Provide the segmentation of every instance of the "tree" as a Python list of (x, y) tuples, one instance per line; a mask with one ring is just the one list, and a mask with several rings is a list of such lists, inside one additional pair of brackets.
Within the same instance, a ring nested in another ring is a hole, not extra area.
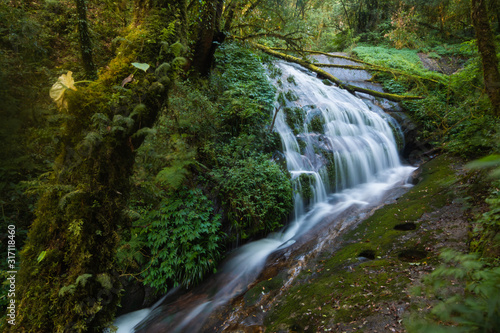
[(473, 24), (475, 29), (478, 46), (479, 51), (481, 55), (483, 73), (485, 88), (492, 105), (492, 113), (496, 116), (500, 116), (500, 74), (498, 68), (498, 60), (495, 47), (493, 33), (489, 24), (488, 11), (485, 0), (472, 0), (472, 16)]
[(224, 1), (222, 0), (208, 0), (203, 2), (201, 9), (202, 14), (200, 20), (197, 31), (197, 39), (194, 48), (191, 65), (194, 70), (202, 76), (207, 76), (210, 70), (217, 44), (215, 44), (223, 41), (224, 37), (223, 33), (220, 30), (220, 24)]
[(78, 20), (78, 28), (80, 43), (81, 55), (84, 68), (87, 78), (92, 79), (96, 77), (96, 67), (93, 60), (92, 49), (92, 43), (90, 37), (88, 26), (87, 13), (87, 7), (86, 0), (76, 0), (76, 4)]
[[(127, 226), (123, 213), (130, 189), (129, 179), (135, 160), (135, 151), (142, 144), (145, 131), (140, 131), (145, 127), (152, 126), (160, 110), (166, 106), (168, 87), (174, 76), (171, 63), (175, 56), (168, 52), (161, 53), (163, 42), (170, 46), (176, 42), (176, 19), (181, 1), (148, 2), (135, 17), (141, 17), (141, 26), (135, 24), (118, 50), (117, 55), (98, 79), (86, 87), (76, 87), (69, 74), (61, 77), (57, 97), (58, 105), (66, 120), (58, 149), (60, 153), (55, 162), (54, 170), (45, 175), (45, 180), (37, 183), (35, 189), (40, 195), (35, 212), (36, 217), (29, 231), (27, 241), (21, 253), (21, 267), (17, 276), (16, 305), (16, 326), (8, 325), (7, 331), (18, 332), (101, 332), (112, 322), (121, 294), (121, 286), (115, 265), (115, 256), (119, 240), (118, 231), (121, 226)], [(154, 74), (146, 71), (150, 66), (144, 63), (131, 65), (139, 60), (151, 63), (161, 60), (169, 70), (158, 71)], [(137, 72), (134, 85), (117, 92), (115, 87), (133, 71)], [(166, 32), (146, 49), (144, 40), (155, 27)], [(163, 12), (163, 17), (153, 15), (154, 10)]]

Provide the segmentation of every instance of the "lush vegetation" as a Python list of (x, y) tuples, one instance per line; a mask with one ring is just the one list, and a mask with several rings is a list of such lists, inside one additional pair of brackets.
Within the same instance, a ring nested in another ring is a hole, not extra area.
[[(15, 225), (16, 262), (0, 261), (0, 276), (7, 282), (8, 271), (19, 270), (16, 282), (16, 327), (8, 324), (9, 317), (2, 317), (6, 330), (30, 332), (101, 331), (113, 321), (124, 281), (148, 285), (161, 293), (179, 285), (191, 287), (216, 269), (228, 249), (276, 230), (286, 222), (292, 207), (293, 188), (287, 171), (273, 160), (273, 154), (281, 148), (278, 136), (270, 130), (275, 101), (295, 99), (293, 90), (277, 97), (263, 64), (273, 60), (252, 47), (263, 44), (300, 57), (300, 61), (313, 63), (306, 50), (343, 51), (366, 66), (389, 94), (425, 97), (403, 101), (402, 106), (419, 130), (412, 140), (421, 149), (458, 156), (465, 162), (500, 152), (498, 63), (495, 47), (500, 26), (499, 0), (479, 1), (367, 0), (235, 1), (87, 1), (53, 0), (19, 1), (0, 0), (0, 136), (2, 141), (0, 166), (1, 244), (10, 244), (8, 229)], [(419, 332), (438, 326), (469, 331), (498, 328), (498, 268), (500, 220), (499, 181), (477, 176), (478, 197), (467, 199), (482, 210), (472, 221), (470, 254), (443, 254), (446, 266), (429, 276), (429, 292), (442, 293), (442, 301), (425, 320), (409, 321), (408, 328)], [(440, 285), (449, 278), (465, 281), (463, 300), (448, 294)], [(300, 117), (298, 110), (285, 109), (287, 122), (295, 127)], [(484, 168), (498, 166), (495, 155), (476, 164)], [(2, 310), (9, 304), (8, 287), (0, 295)], [(313, 121), (310, 130), (321, 131), (321, 121)], [(6, 245), (0, 252), (4, 259), (9, 256)], [(280, 75), (270, 65), (269, 76)]]

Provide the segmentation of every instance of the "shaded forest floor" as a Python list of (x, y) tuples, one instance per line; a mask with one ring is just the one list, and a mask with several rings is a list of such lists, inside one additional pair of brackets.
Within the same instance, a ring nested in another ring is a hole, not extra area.
[[(471, 190), (470, 177), (461, 167), (460, 161), (444, 156), (439, 156), (424, 164), (416, 177), (416, 185), (393, 202), (377, 210), (369, 217), (346, 232), (340, 239), (325, 246), (320, 253), (303, 264), (298, 275), (293, 271), (282, 270), (273, 276), (263, 279), (232, 304), (233, 310), (239, 312), (240, 323), (231, 323), (224, 331), (241, 332), (405, 332), (404, 321), (410, 313), (428, 312), (435, 300), (414, 290), (422, 286), (422, 277), (440, 266), (439, 252), (448, 247), (466, 253), (468, 246), (469, 218), (474, 212), (464, 199)], [(463, 288), (457, 285), (457, 292)]]

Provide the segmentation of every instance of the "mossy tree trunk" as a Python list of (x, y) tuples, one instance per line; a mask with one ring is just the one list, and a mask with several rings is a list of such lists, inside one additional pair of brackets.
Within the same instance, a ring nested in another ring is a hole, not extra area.
[(489, 23), (486, 0), (472, 0), (472, 18), (477, 40), (479, 51), (481, 55), (484, 81), (486, 90), (492, 105), (492, 113), (496, 116), (500, 116), (500, 74), (498, 68), (498, 61), (494, 41), (494, 36)]
[(86, 0), (76, 0), (76, 4), (78, 20), (78, 28), (82, 61), (87, 78), (92, 79), (96, 79), (96, 68), (95, 64), (93, 60), (92, 49), (92, 44), (89, 32), (87, 16), (87, 7)]
[[(135, 160), (135, 152), (144, 140), (140, 130), (153, 125), (160, 110), (166, 106), (168, 88), (161, 83), (167, 80), (153, 74), (142, 72), (136, 73), (134, 85), (121, 94), (119, 99), (113, 98), (117, 93), (113, 86), (119, 85), (123, 78), (136, 69), (130, 65), (139, 59), (152, 63), (161, 56), (157, 54), (144, 54), (144, 36), (148, 35), (148, 28), (135, 27), (120, 48), (117, 57), (111, 62), (107, 71), (87, 87), (79, 87), (77, 91), (67, 90), (67, 108), (60, 110), (67, 114), (60, 141), (59, 153), (54, 169), (38, 187), (39, 197), (35, 212), (36, 218), (30, 228), (25, 246), (21, 252), (19, 273), (17, 277), (16, 304), (16, 326), (8, 325), (6, 331), (47, 333), (60, 332), (101, 332), (113, 321), (115, 311), (121, 297), (121, 286), (115, 263), (115, 258), (119, 240), (118, 229), (126, 224), (123, 213), (130, 189), (129, 179)], [(160, 21), (166, 29), (174, 19), (177, 7), (182, 1), (161, 2), (171, 14)], [(167, 62), (174, 58), (173, 54), (162, 55), (162, 61)], [(147, 13), (140, 20), (148, 27)], [(176, 73), (170, 74), (170, 81)], [(141, 7), (142, 10), (152, 7)], [(160, 49), (153, 47), (147, 50)]]

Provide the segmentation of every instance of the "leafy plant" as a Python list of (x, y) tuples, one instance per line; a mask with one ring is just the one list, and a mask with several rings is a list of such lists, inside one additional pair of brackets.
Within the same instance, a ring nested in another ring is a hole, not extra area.
[[(408, 332), (495, 332), (500, 326), (500, 267), (490, 267), (480, 260), (477, 254), (461, 254), (451, 250), (446, 250), (440, 255), (446, 264), (438, 268), (424, 280), (429, 289), (440, 299), (430, 312), (431, 316), (426, 319), (419, 318), (415, 315), (407, 323)], [(465, 287), (464, 294), (455, 291), (460, 285)]]
[(172, 196), (161, 201), (158, 207), (152, 210), (137, 222), (149, 226), (140, 233), (146, 245), (150, 249), (151, 257), (148, 270), (143, 271), (144, 283), (152, 286), (165, 293), (169, 287), (180, 285), (189, 286), (201, 280), (205, 274), (213, 270), (220, 256), (222, 239), (220, 215), (214, 213), (211, 201), (198, 189), (188, 189), (184, 188)]
[(232, 225), (236, 232), (244, 239), (261, 232), (269, 232), (281, 226), (283, 221), (288, 215), (293, 206), (291, 182), (281, 169), (265, 155), (257, 155), (225, 164), (211, 173), (218, 187), (222, 201)]

